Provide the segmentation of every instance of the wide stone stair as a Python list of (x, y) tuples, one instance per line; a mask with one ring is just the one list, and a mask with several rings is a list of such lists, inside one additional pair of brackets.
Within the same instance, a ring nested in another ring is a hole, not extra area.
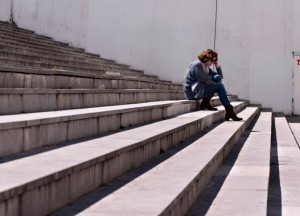
[(254, 105), (233, 95), (228, 96), (234, 109), (244, 120), (239, 122), (224, 121), (225, 111), (217, 96), (212, 99), (213, 106), (217, 107), (218, 111), (199, 111), (199, 101), (185, 101), (181, 85), (170, 82), (118, 63), (53, 40), (7, 23), (0, 22), (0, 196), (0, 216), (17, 215), (31, 216), (40, 215), (222, 215), (292, 215), (291, 212), (299, 212), (299, 198), (293, 194), (299, 183), (298, 165), (299, 149), (297, 141), (300, 128), (297, 122), (289, 123), (283, 115), (273, 114), (271, 110), (263, 109), (258, 105)]

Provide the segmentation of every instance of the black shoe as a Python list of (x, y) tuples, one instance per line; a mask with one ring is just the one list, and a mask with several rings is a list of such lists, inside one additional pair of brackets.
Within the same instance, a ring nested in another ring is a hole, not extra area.
[(214, 111), (218, 109), (213, 107), (212, 107), (210, 103), (210, 99), (212, 98), (206, 98), (202, 99), (200, 106), (200, 110), (210, 110)]
[(226, 107), (225, 106), (226, 112), (225, 117), (226, 121), (229, 121), (230, 117), (233, 121), (240, 121), (244, 119), (242, 118), (237, 117), (235, 113), (234, 112), (233, 107), (234, 106), (230, 105)]

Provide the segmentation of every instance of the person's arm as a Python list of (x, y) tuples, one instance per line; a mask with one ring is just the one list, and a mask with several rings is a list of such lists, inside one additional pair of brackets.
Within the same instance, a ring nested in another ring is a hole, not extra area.
[(223, 80), (224, 76), (223, 78), (223, 73), (221, 67), (218, 63), (217, 61), (214, 65), (215, 65), (217, 72), (222, 78)]
[(209, 73), (213, 78), (214, 75), (218, 75), (218, 73), (214, 71), (210, 68), (209, 69)]
[(197, 73), (197, 75), (199, 82), (206, 83), (208, 85), (210, 85), (214, 83), (211, 77), (212, 76), (205, 73), (203, 68), (201, 64), (200, 66), (195, 68)]
[(218, 72), (213, 71), (210, 67), (209, 69), (209, 73), (211, 76), (213, 81), (216, 82), (221, 82), (223, 78), (223, 75), (221, 67), (219, 65), (215, 64), (217, 71)]
[(218, 65), (218, 67), (216, 67), (217, 72), (222, 78), (223, 79), (224, 78), (223, 73), (221, 68), (222, 67)]

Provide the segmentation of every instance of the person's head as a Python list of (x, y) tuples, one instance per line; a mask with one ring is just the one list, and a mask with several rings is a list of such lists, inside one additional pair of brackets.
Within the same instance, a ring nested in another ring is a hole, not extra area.
[(202, 52), (202, 53), (198, 55), (198, 58), (200, 61), (208, 66), (211, 66), (212, 64), (216, 64), (218, 60), (218, 53), (216, 51), (209, 49), (207, 49)]

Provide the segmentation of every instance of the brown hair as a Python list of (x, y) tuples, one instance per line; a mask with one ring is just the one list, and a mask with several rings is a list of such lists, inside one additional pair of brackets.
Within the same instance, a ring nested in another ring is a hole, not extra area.
[(216, 62), (218, 61), (218, 53), (216, 51), (209, 49), (204, 50), (200, 55), (199, 53), (198, 58), (202, 63), (206, 63), (207, 61)]

